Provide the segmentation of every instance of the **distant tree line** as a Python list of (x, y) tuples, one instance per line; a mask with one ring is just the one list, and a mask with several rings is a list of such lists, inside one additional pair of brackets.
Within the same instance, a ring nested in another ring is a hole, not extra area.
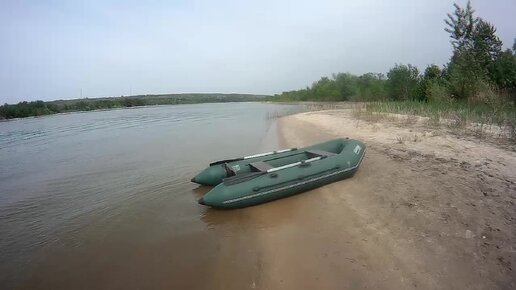
[(512, 49), (502, 50), (502, 42), (496, 35), (496, 28), (490, 23), (479, 17), (475, 16), (469, 1), (465, 9), (454, 3), (455, 12), (447, 15), (445, 31), (450, 34), (453, 53), (449, 63), (441, 67), (431, 64), (422, 73), (414, 65), (396, 64), (384, 75), (380, 73), (369, 73), (359, 76), (348, 73), (340, 73), (334, 74), (330, 77), (324, 77), (304, 89), (284, 92), (269, 98), (270, 100), (325, 101), (342, 101), (353, 100), (360, 101), (393, 100), (397, 101), (404, 100), (435, 101), (452, 100), (467, 100), (488, 102), (493, 100), (508, 102), (514, 104), (516, 100), (516, 38)]
[(264, 96), (244, 94), (171, 94), (169, 95), (143, 95), (124, 97), (103, 98), (66, 100), (62, 100), (45, 102), (40, 100), (29, 102), (24, 101), (17, 104), (5, 104), (0, 107), (0, 119), (22, 118), (33, 116), (39, 116), (59, 113), (77, 111), (90, 111), (94, 110), (155, 105), (166, 105), (185, 104), (202, 103), (225, 102), (231, 102), (254, 101), (263, 100)]

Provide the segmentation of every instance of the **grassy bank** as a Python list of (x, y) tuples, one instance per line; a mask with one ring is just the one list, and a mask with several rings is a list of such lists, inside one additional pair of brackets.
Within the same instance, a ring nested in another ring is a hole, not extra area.
[(422, 116), (438, 120), (444, 119), (487, 124), (501, 126), (512, 124), (516, 125), (516, 108), (508, 103), (494, 105), (482, 103), (456, 102), (430, 102), (405, 101), (401, 102), (373, 102), (365, 104), (365, 110), (372, 112), (394, 113), (398, 114)]
[(505, 139), (516, 143), (516, 107), (508, 103), (493, 104), (483, 103), (459, 102), (432, 102), (402, 101), (400, 102), (375, 102), (365, 103), (363, 106), (354, 108), (354, 116), (361, 119), (365, 119), (371, 121), (376, 121), (388, 119), (399, 121), (407, 125), (421, 121), (424, 125), (432, 127), (443, 127), (449, 129), (453, 132), (463, 134), (472, 135), (479, 138), (494, 137)]

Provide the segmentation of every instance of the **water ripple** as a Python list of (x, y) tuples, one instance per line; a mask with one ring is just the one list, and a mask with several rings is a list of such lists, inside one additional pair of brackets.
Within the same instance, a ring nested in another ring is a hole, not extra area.
[[(293, 107), (253, 103), (233, 103), (150, 107), (133, 109), (64, 114), (39, 118), (22, 119), (0, 123), (0, 257), (0, 284), (6, 281), (18, 281), (30, 274), (28, 265), (36, 267), (36, 260), (44, 267), (46, 252), (85, 247), (90, 243), (105, 242), (126, 231), (137, 231), (143, 222), (158, 219), (163, 223), (163, 228), (155, 233), (187, 231), (195, 222), (199, 223), (200, 209), (191, 193), (195, 186), (188, 180), (209, 162), (218, 159), (254, 153), (260, 149), (271, 122), (265, 117), (275, 112)], [(140, 240), (146, 237), (133, 237)]]

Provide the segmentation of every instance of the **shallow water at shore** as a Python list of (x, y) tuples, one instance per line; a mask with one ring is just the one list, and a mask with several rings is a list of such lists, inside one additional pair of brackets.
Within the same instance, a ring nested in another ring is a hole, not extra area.
[[(122, 288), (132, 287), (149, 288), (164, 287), (209, 288), (199, 277), (212, 274), (225, 250), (220, 249), (226, 239), (239, 232), (241, 245), (250, 245), (252, 238), (245, 235), (242, 211), (213, 211), (197, 205), (196, 201), (208, 188), (196, 186), (188, 180), (211, 161), (268, 150), (278, 147), (274, 117), (289, 112), (302, 110), (301, 106), (252, 103), (227, 103), (149, 107), (143, 108), (68, 114), (39, 118), (23, 119), (0, 123), (0, 284), (8, 288)], [(230, 257), (229, 263), (244, 264), (252, 255)]]

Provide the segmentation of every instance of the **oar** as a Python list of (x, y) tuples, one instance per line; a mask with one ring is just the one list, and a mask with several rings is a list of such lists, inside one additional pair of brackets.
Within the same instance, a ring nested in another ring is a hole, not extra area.
[(268, 152), (267, 153), (263, 153), (247, 156), (231, 159), (223, 160), (214, 162), (209, 164), (209, 166), (211, 166), (226, 163), (254, 158), (266, 156), (275, 154), (280, 153), (288, 152), (293, 151), (298, 149), (296, 148), (288, 148), (290, 149), (286, 149)]

